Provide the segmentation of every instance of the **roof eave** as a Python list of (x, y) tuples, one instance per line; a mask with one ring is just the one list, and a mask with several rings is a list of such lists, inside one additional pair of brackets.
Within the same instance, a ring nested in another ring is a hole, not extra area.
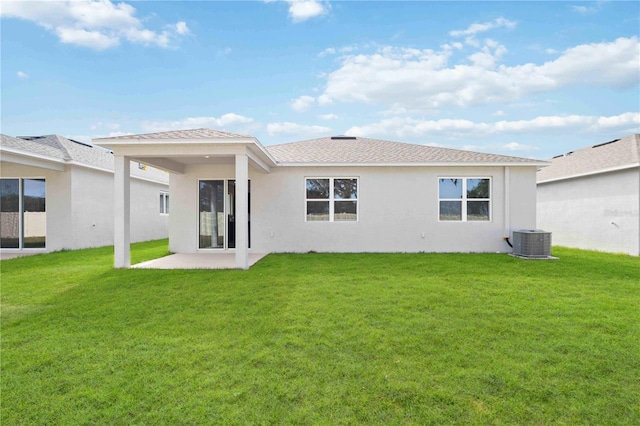
[(165, 146), (178, 145), (189, 145), (193, 146), (212, 145), (244, 145), (253, 151), (263, 162), (270, 167), (276, 167), (277, 163), (274, 158), (259, 141), (256, 137), (224, 137), (222, 138), (193, 138), (189, 139), (169, 138), (96, 138), (91, 141), (96, 145), (112, 150), (123, 147), (141, 147), (157, 145)]
[(277, 165), (284, 167), (528, 167), (540, 167), (549, 165), (549, 162), (538, 162), (474, 162), (409, 162), (391, 163), (387, 162), (377, 163), (366, 163), (350, 162), (346, 163), (336, 162), (278, 162)]
[(640, 167), (640, 162), (614, 167), (581, 173), (578, 173), (554, 178), (537, 181), (537, 184), (543, 184), (572, 179), (590, 176), (607, 173), (625, 170), (636, 168)]

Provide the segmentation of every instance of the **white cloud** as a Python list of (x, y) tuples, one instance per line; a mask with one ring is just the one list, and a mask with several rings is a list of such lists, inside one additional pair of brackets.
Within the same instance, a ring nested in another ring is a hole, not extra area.
[(475, 122), (468, 120), (456, 119), (425, 120), (408, 117), (392, 117), (361, 126), (354, 126), (346, 131), (345, 135), (375, 137), (393, 137), (403, 139), (431, 136), (440, 136), (464, 138), (506, 134), (537, 133), (549, 132), (594, 133), (602, 131), (616, 131), (623, 134), (640, 132), (640, 113), (634, 112), (627, 112), (619, 115), (606, 117), (573, 115), (561, 116), (541, 116), (529, 120), (499, 121), (491, 123)]
[(117, 46), (121, 40), (117, 36), (107, 35), (97, 31), (89, 31), (79, 28), (60, 27), (56, 28), (56, 32), (61, 42), (101, 50)]
[(579, 45), (566, 50), (556, 59), (539, 65), (532, 63), (510, 65), (498, 64), (506, 50), (505, 46), (487, 39), (482, 48), (468, 57), (469, 63), (449, 64), (452, 52), (451, 47), (436, 51), (428, 49), (422, 50), (387, 46), (378, 49), (375, 53), (349, 55), (342, 59), (339, 68), (328, 74), (324, 92), (317, 97), (318, 104), (325, 105), (335, 102), (358, 102), (427, 110), (448, 106), (465, 106), (517, 100), (527, 95), (549, 91), (572, 85), (611, 87), (628, 87), (638, 83), (640, 74), (640, 46), (638, 36), (626, 38), (622, 37), (610, 42)]
[(592, 14), (598, 11), (598, 7), (592, 6), (575, 6), (575, 5), (571, 7), (573, 11), (578, 13), (582, 15), (585, 15)]
[(91, 130), (96, 130), (107, 129), (112, 131), (116, 131), (120, 128), (120, 124), (116, 123), (107, 123), (99, 122), (91, 126)]
[(333, 113), (329, 113), (327, 114), (319, 115), (319, 118), (323, 120), (335, 120), (339, 119), (339, 116)]
[(513, 21), (500, 17), (492, 21), (481, 23), (475, 23), (471, 25), (467, 29), (461, 30), (454, 30), (449, 32), (449, 35), (453, 37), (468, 36), (473, 36), (479, 33), (488, 31), (495, 28), (504, 27), (511, 29), (516, 26), (517, 22)]
[(330, 6), (327, 2), (323, 2), (316, 0), (285, 0), (289, 5), (289, 16), (294, 23), (302, 22), (315, 17), (321, 16), (327, 13)]
[(30, 76), (28, 74), (22, 71), (18, 71), (16, 74), (18, 78), (22, 79), (26, 79)]
[(333, 55), (339, 53), (348, 53), (352, 52), (357, 49), (363, 48), (367, 48), (371, 45), (368, 43), (363, 44), (356, 44), (346, 45), (338, 48), (334, 47), (328, 47), (318, 54), (319, 57), (323, 57), (329, 55)]
[(256, 128), (253, 119), (248, 117), (232, 113), (228, 113), (218, 117), (205, 116), (193, 117), (188, 117), (180, 120), (172, 121), (149, 121), (141, 123), (141, 128), (147, 132), (154, 132), (170, 130), (178, 130), (200, 128), (214, 128), (219, 130), (238, 129), (238, 128), (247, 130)]
[(337, 52), (335, 48), (331, 47), (325, 49), (317, 55), (320, 57), (323, 57), (329, 55), (333, 55)]
[(17, 1), (3, 2), (0, 13), (3, 17), (16, 18), (32, 21), (56, 34), (61, 42), (101, 50), (111, 48), (120, 44), (122, 40), (144, 45), (153, 45), (165, 48), (170, 46), (172, 41), (178, 37), (190, 33), (187, 24), (183, 21), (167, 26), (163, 31), (155, 31), (145, 28), (141, 20), (135, 17), (136, 9), (127, 3), (114, 4), (109, 0), (74, 0), (70, 1)]
[(309, 125), (305, 125), (289, 122), (276, 122), (267, 124), (267, 131), (270, 136), (286, 136), (291, 137), (294, 139), (301, 139), (325, 135), (331, 132), (331, 128), (323, 126)]
[(536, 151), (540, 149), (535, 146), (531, 145), (523, 144), (516, 142), (512, 142), (504, 144), (496, 144), (474, 145), (463, 145), (460, 149), (472, 151), (491, 152), (527, 152)]
[(180, 21), (175, 24), (175, 31), (176, 33), (181, 35), (185, 35), (190, 33), (190, 30), (187, 25), (185, 21)]
[(308, 110), (315, 102), (315, 97), (304, 95), (292, 100), (290, 104), (291, 107), (294, 111), (301, 112)]

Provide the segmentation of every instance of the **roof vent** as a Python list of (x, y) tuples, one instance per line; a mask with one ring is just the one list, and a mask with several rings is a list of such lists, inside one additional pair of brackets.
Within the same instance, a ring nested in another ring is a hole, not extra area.
[(616, 139), (611, 141), (598, 144), (592, 146), (592, 148), (595, 148), (610, 144), (614, 143), (619, 141), (621, 139)]
[(358, 139), (354, 136), (333, 136), (332, 135), (331, 140), (355, 140)]
[(30, 141), (42, 139), (46, 138), (46, 136), (17, 136), (17, 138)]
[(68, 140), (77, 144), (78, 144), (92, 148), (94, 146), (88, 143), (79, 141), (72, 139), (68, 139)]

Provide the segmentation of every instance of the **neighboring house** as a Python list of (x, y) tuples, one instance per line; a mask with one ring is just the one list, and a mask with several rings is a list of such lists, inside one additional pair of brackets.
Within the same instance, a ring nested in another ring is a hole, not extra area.
[(170, 171), (170, 190), (172, 202), (169, 231), (170, 251), (177, 253), (235, 252), (236, 266), (247, 269), (248, 250), (256, 252), (507, 252), (511, 250), (504, 240), (514, 230), (536, 228), (536, 168), (548, 163), (529, 159), (362, 138), (339, 136), (265, 147), (256, 138), (208, 129), (197, 129), (95, 139), (96, 143), (113, 150), (116, 162), (116, 224), (115, 267), (130, 266), (127, 192), (129, 187), (129, 160), (138, 161)]
[(542, 229), (552, 232), (553, 244), (578, 248), (631, 254), (636, 256), (640, 255), (640, 135), (634, 134), (623, 138), (587, 147), (555, 157), (551, 161), (551, 165), (540, 170), (537, 175), (538, 197), (537, 208), (538, 224)]
[[(10, 255), (112, 245), (114, 241), (114, 158), (112, 153), (106, 149), (54, 135), (13, 138), (2, 134), (0, 148), (0, 250), (3, 255)], [(130, 172), (132, 177), (131, 200), (132, 241), (137, 241), (166, 238), (168, 234), (168, 173), (132, 162)]]

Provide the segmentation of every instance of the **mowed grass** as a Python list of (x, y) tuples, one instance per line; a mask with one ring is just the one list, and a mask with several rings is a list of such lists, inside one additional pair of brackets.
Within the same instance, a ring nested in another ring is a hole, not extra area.
[[(336, 254), (270, 255), (247, 271), (112, 270), (112, 248), (101, 248), (2, 261), (1, 424), (429, 424), (640, 424), (640, 259), (627, 256), (554, 248), (558, 261), (529, 261), (498, 254)], [(167, 241), (133, 245), (134, 262), (167, 254)]]

